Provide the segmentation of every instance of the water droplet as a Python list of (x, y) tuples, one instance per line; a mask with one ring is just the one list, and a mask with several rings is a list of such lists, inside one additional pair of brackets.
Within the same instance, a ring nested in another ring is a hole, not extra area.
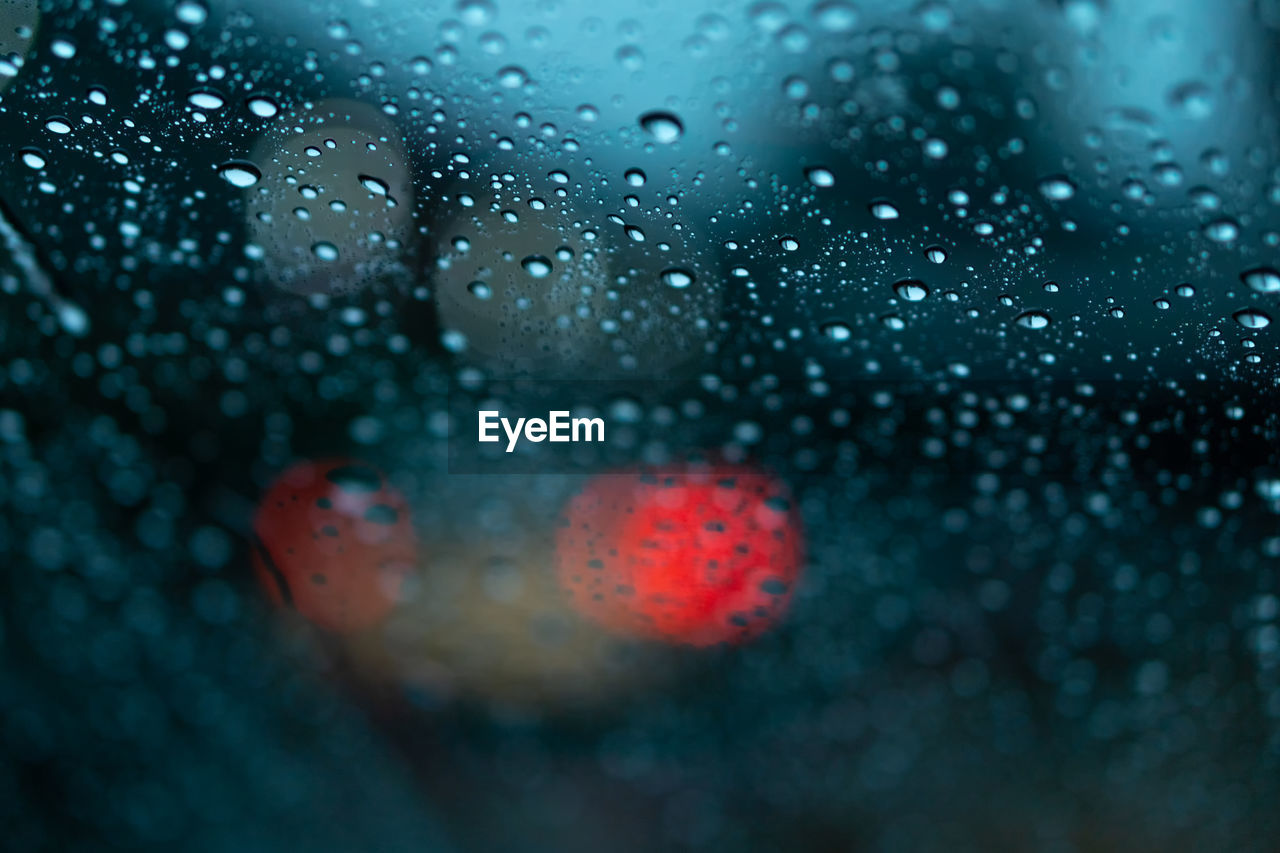
[(810, 167), (805, 170), (806, 177), (811, 184), (816, 187), (825, 188), (833, 186), (835, 182), (834, 174), (828, 169), (821, 167)]
[(1189, 117), (1195, 119), (1205, 119), (1214, 112), (1214, 99), (1212, 91), (1203, 83), (1192, 81), (1177, 86), (1170, 93), (1169, 99), (1171, 104)]
[(901, 331), (905, 329), (907, 325), (905, 320), (897, 314), (890, 314), (882, 317), (881, 322), (884, 326), (892, 331)]
[(1076, 186), (1064, 176), (1057, 175), (1044, 178), (1039, 184), (1039, 190), (1044, 197), (1052, 201), (1064, 201), (1074, 197), (1076, 190)]
[(1196, 292), (1194, 286), (1188, 283), (1183, 283), (1176, 286), (1175, 293), (1179, 296), (1185, 298), (1189, 298), (1194, 296)]
[(1269, 267), (1259, 267), (1245, 271), (1240, 276), (1241, 280), (1253, 290), (1260, 293), (1273, 293), (1280, 292), (1280, 271)]
[(553, 268), (550, 260), (543, 256), (539, 255), (531, 255), (524, 258), (521, 262), (521, 266), (527, 273), (535, 278), (545, 278), (551, 273)]
[(55, 38), (50, 45), (50, 49), (55, 56), (61, 59), (72, 59), (76, 54), (76, 47), (74, 43), (65, 38)]
[(897, 282), (893, 285), (895, 293), (901, 298), (910, 302), (918, 302), (924, 300), (929, 294), (929, 289), (922, 281), (913, 279), (905, 279)]
[(678, 117), (672, 113), (663, 111), (654, 111), (643, 114), (638, 121), (642, 129), (659, 144), (671, 144), (680, 139), (684, 131), (683, 125)]
[(313, 244), (311, 248), (314, 255), (322, 261), (331, 262), (338, 260), (339, 256), (339, 250), (334, 244), (327, 241), (320, 241)]
[(486, 301), (492, 297), (492, 289), (485, 283), (481, 281), (473, 281), (467, 285), (467, 289), (473, 296), (479, 300)]
[(376, 177), (364, 174), (357, 175), (360, 183), (368, 192), (378, 196), (388, 196), (390, 189), (389, 184), (385, 181)]
[(627, 169), (624, 176), (627, 183), (633, 187), (639, 187), (644, 185), (647, 179), (645, 172), (637, 168)]
[(671, 287), (678, 289), (682, 289), (687, 287), (693, 283), (695, 279), (694, 274), (684, 269), (676, 268), (670, 268), (662, 272), (661, 276), (662, 282)]
[(615, 56), (620, 66), (626, 70), (631, 71), (637, 71), (643, 68), (645, 63), (645, 56), (642, 50), (635, 45), (628, 44), (621, 47), (617, 50)]
[(527, 72), (522, 68), (518, 66), (508, 66), (501, 69), (498, 73), (498, 83), (505, 88), (514, 89), (519, 88), (527, 84), (529, 79)]
[(441, 335), (441, 343), (449, 352), (456, 353), (460, 353), (466, 350), (468, 345), (468, 340), (466, 336), (463, 332), (456, 330), (445, 330)]
[(1158, 183), (1166, 187), (1175, 187), (1181, 184), (1184, 176), (1181, 168), (1176, 163), (1161, 163), (1154, 167), (1153, 171)]
[(255, 164), (243, 160), (230, 160), (218, 166), (218, 172), (221, 177), (233, 185), (240, 188), (245, 188), (255, 185), (261, 178), (261, 172)]
[(64, 301), (59, 301), (56, 310), (58, 319), (63, 328), (70, 334), (77, 337), (82, 336), (88, 331), (90, 325), (89, 316), (80, 306)]
[(222, 108), (225, 104), (224, 98), (218, 93), (208, 90), (195, 90), (189, 94), (188, 101), (194, 106), (203, 110), (216, 110)]
[(945, 31), (953, 24), (954, 12), (945, 3), (928, 1), (916, 7), (915, 12), (926, 30), (933, 33), (940, 33)]
[(24, 164), (30, 168), (36, 170), (43, 169), (46, 165), (46, 159), (43, 153), (39, 149), (33, 148), (25, 148), (20, 151), (20, 156)]
[(1268, 314), (1258, 309), (1252, 308), (1247, 308), (1236, 312), (1232, 315), (1235, 321), (1241, 326), (1248, 329), (1261, 329), (1270, 325), (1271, 319)]
[(1015, 322), (1020, 326), (1029, 329), (1037, 330), (1046, 328), (1050, 325), (1051, 319), (1050, 315), (1043, 311), (1037, 310), (1029, 310), (1022, 313), (1016, 317)]
[(925, 140), (922, 147), (925, 155), (931, 159), (938, 160), (944, 159), (947, 155), (949, 151), (949, 147), (945, 141), (936, 137), (932, 137)]
[(879, 220), (894, 220), (900, 217), (899, 210), (891, 203), (884, 200), (875, 200), (869, 206), (869, 210), (874, 217)]
[(249, 98), (246, 103), (250, 111), (256, 116), (263, 118), (270, 118), (275, 116), (279, 111), (279, 106), (274, 100), (268, 97), (259, 95), (256, 95)]
[(1214, 242), (1221, 243), (1231, 242), (1239, 238), (1239, 226), (1233, 219), (1223, 218), (1207, 223), (1203, 228), (1203, 232), (1208, 239)]
[(821, 325), (820, 330), (823, 335), (829, 339), (838, 342), (849, 341), (852, 337), (852, 331), (847, 323), (840, 321), (831, 321)]
[(937, 245), (933, 245), (926, 248), (924, 253), (927, 260), (933, 263), (938, 264), (944, 263), (947, 258), (947, 253), (943, 247)]
[(495, 5), (489, 0), (459, 0), (457, 7), (459, 18), (469, 26), (480, 26), (488, 24), (493, 20), (497, 13)]
[(207, 18), (208, 13), (204, 6), (192, 0), (184, 0), (179, 2), (175, 9), (175, 15), (180, 22), (193, 26), (197, 26), (204, 23)]
[(784, 236), (779, 241), (780, 246), (787, 251), (796, 251), (799, 247), (799, 242), (794, 237)]
[(858, 14), (856, 7), (847, 0), (822, 0), (813, 6), (811, 12), (819, 27), (827, 32), (842, 33), (852, 31), (857, 22)]
[(52, 117), (46, 121), (45, 126), (49, 131), (60, 135), (69, 133), (72, 129), (69, 120), (61, 117)]

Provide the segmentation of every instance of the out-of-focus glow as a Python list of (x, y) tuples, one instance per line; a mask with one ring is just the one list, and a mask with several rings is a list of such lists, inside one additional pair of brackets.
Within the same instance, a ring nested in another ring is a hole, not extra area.
[(390, 616), (380, 632), (353, 638), (347, 650), (364, 678), (389, 681), (436, 702), (459, 699), (505, 708), (547, 710), (600, 707), (650, 683), (667, 671), (657, 650), (637, 647), (580, 618), (569, 606), (555, 579), (549, 524), (525, 517), (502, 536), (450, 534), (433, 538), (424, 553), (417, 590)]
[[(502, 210), (461, 207), (458, 215), (438, 228), (430, 254), (438, 260), (432, 276), (441, 329), (451, 349), (465, 352), (468, 360), (500, 372), (522, 373), (557, 366), (568, 370), (612, 360), (609, 335), (600, 325), (610, 312), (609, 299), (610, 274), (606, 243), (593, 233), (591, 239), (564, 223), (552, 187), (531, 187), (513, 193)], [(464, 189), (455, 195), (468, 197)]]
[(342, 99), (324, 100), (303, 111), (282, 110), (275, 123), (254, 145), (249, 160), (263, 175), (246, 188), (248, 225), (252, 241), (260, 248), (261, 262), (271, 279), (281, 288), (299, 294), (347, 292), (362, 289), (377, 281), (398, 282), (408, 275), (402, 256), (412, 228), (413, 193), (411, 173), (400, 143), (401, 134), (390, 119), (368, 104)]
[(718, 334), (721, 299), (718, 288), (646, 251), (632, 251), (621, 227), (588, 218), (589, 210), (569, 209), (556, 193), (557, 183), (549, 180), (504, 186), (497, 203), (471, 208), (466, 201), (477, 188), (466, 184), (445, 194), (459, 211), (437, 228), (429, 254), (436, 259), (432, 279), (443, 343), (467, 361), (502, 375), (554, 375), (560, 378), (596, 378), (602, 376), (663, 376), (683, 364), (694, 363)]
[(774, 625), (784, 614), (803, 566), (804, 548), (799, 518), (784, 484), (764, 473), (748, 467), (718, 465), (665, 474), (607, 474), (594, 480), (570, 502), (557, 542), (557, 572), (578, 611), (618, 634), (700, 646), (748, 641)]
[(417, 545), (407, 501), (378, 470), (354, 460), (327, 460), (298, 463), (281, 474), (261, 499), (253, 521), (253, 564), (259, 579), (270, 600), (293, 608), (309, 621), (325, 629), (343, 633), (368, 629), (383, 620), (399, 600), (401, 585), (417, 562)]

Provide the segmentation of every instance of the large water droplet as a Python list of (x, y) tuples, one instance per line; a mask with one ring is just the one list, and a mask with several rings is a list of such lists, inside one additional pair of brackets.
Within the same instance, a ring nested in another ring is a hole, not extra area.
[(489, 0), (462, 0), (456, 4), (459, 16), (464, 23), (471, 26), (480, 26), (490, 23), (497, 14), (496, 6)]
[(245, 188), (255, 185), (261, 178), (261, 172), (255, 164), (243, 160), (230, 160), (218, 166), (218, 174), (225, 180), (238, 188)]
[(944, 248), (937, 245), (926, 247), (925, 252), (926, 259), (933, 263), (938, 264), (944, 263), (947, 258), (947, 254)]
[(920, 280), (910, 279), (905, 279), (897, 282), (893, 285), (895, 293), (901, 298), (910, 302), (918, 302), (924, 300), (929, 294), (929, 290), (926, 284)]
[(1273, 293), (1280, 292), (1280, 271), (1269, 267), (1259, 267), (1242, 272), (1240, 276), (1243, 282), (1256, 292), (1263, 293)]
[(188, 97), (189, 103), (198, 108), (204, 110), (216, 110), (222, 108), (225, 104), (224, 98), (219, 94), (210, 90), (197, 90), (190, 93)]
[(858, 13), (856, 7), (847, 0), (821, 0), (810, 10), (820, 28), (829, 32), (842, 33), (851, 31), (857, 23)]
[(1203, 228), (1203, 232), (1210, 241), (1221, 243), (1231, 242), (1239, 238), (1239, 226), (1233, 219), (1223, 218), (1207, 223)]
[(663, 111), (652, 111), (642, 115), (639, 120), (641, 128), (658, 143), (665, 144), (671, 144), (680, 139), (684, 131), (683, 125), (679, 118), (672, 113)]
[(876, 219), (883, 220), (893, 220), (899, 218), (899, 210), (891, 203), (884, 200), (875, 200), (868, 206), (871, 213)]
[(816, 187), (825, 188), (833, 186), (835, 182), (834, 174), (829, 170), (824, 167), (808, 167), (805, 171), (806, 177), (811, 184)]
[(43, 153), (39, 149), (33, 148), (23, 148), (20, 153), (21, 158), (24, 164), (30, 168), (36, 170), (43, 169), (46, 164), (46, 159)]
[(1042, 180), (1039, 185), (1039, 190), (1044, 197), (1052, 201), (1064, 201), (1074, 197), (1076, 190), (1076, 186), (1064, 176), (1058, 175), (1048, 177)]
[(684, 269), (676, 268), (670, 268), (662, 272), (661, 278), (664, 283), (669, 286), (678, 289), (682, 289), (691, 285), (695, 279), (694, 274)]
[(1043, 311), (1037, 310), (1029, 310), (1018, 315), (1015, 321), (1019, 326), (1029, 329), (1037, 330), (1046, 328), (1050, 325), (1051, 321), (1050, 315)]
[(821, 325), (820, 330), (823, 335), (832, 341), (842, 342), (852, 339), (852, 331), (849, 325), (842, 321), (831, 321)]
[(57, 57), (61, 59), (73, 59), (77, 52), (76, 45), (68, 39), (59, 37), (53, 40), (50, 46), (51, 52)]
[(366, 190), (375, 195), (382, 196), (388, 196), (390, 188), (387, 182), (379, 178), (361, 173), (358, 177), (359, 182)]
[(320, 241), (313, 244), (311, 248), (314, 255), (319, 259), (326, 262), (332, 262), (338, 260), (339, 256), (339, 250), (334, 244), (327, 241)]
[(1194, 119), (1205, 119), (1214, 112), (1214, 98), (1212, 90), (1204, 84), (1196, 81), (1192, 81), (1175, 87), (1170, 93), (1169, 100), (1174, 107), (1180, 110), (1187, 116)]
[(546, 257), (539, 255), (531, 255), (524, 258), (521, 262), (521, 266), (527, 273), (535, 278), (544, 278), (550, 274), (553, 268), (551, 263)]
[(256, 116), (263, 118), (270, 118), (275, 116), (279, 111), (279, 106), (274, 100), (268, 97), (260, 95), (256, 95), (249, 98), (246, 103), (250, 111)]
[(1271, 319), (1267, 313), (1255, 308), (1247, 308), (1236, 312), (1232, 315), (1235, 321), (1241, 326), (1248, 329), (1261, 329), (1270, 325)]
[(528, 82), (529, 78), (527, 72), (522, 68), (518, 66), (508, 66), (501, 69), (498, 73), (498, 78), (499, 84), (505, 88), (513, 89), (522, 87)]
[(193, 26), (197, 26), (204, 23), (208, 14), (204, 6), (192, 0), (183, 0), (175, 7), (175, 15), (180, 22)]

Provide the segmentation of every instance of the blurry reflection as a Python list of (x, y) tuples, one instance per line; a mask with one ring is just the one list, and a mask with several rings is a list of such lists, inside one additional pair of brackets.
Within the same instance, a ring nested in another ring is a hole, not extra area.
[(517, 478), (495, 478), (471, 491), (463, 478), (449, 478), (455, 509), (424, 532), (421, 561), (414, 588), (378, 632), (351, 638), (349, 648), (353, 663), (366, 679), (392, 682), (431, 703), (455, 699), (518, 709), (562, 709), (607, 704), (659, 679), (668, 668), (660, 650), (638, 646), (612, 635), (577, 616), (555, 579), (553, 545), (555, 503)]
[[(295, 113), (287, 112), (254, 144), (249, 161), (262, 175), (246, 189), (248, 226), (263, 267), (276, 285), (296, 294), (335, 294), (363, 289), (374, 283), (403, 285), (409, 273), (401, 255), (412, 228), (413, 192), (409, 165), (398, 141), (402, 136), (392, 121), (370, 105), (343, 99), (329, 99)], [(228, 180), (254, 181), (251, 170), (248, 177)]]
[(40, 19), (40, 14), (36, 0), (10, 0), (0, 5), (0, 94), (13, 82), (24, 65)]
[[(562, 201), (570, 174), (557, 170), (539, 181), (496, 180), (494, 189), (455, 184), (443, 199), (456, 213), (442, 219), (429, 252), (437, 259), (432, 276), (443, 344), (469, 362), (503, 376), (533, 375), (572, 378), (631, 375), (660, 376), (705, 354), (718, 335), (719, 289), (687, 268), (667, 265), (647, 247), (632, 251), (626, 243), (644, 240), (643, 231), (585, 219), (585, 212)], [(496, 196), (491, 203), (476, 207), (471, 192)]]

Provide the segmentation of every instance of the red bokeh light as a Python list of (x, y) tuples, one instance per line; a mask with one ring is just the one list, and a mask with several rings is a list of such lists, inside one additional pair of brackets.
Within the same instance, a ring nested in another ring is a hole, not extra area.
[(262, 498), (253, 519), (253, 566), (270, 600), (291, 607), (317, 626), (336, 632), (358, 631), (379, 623), (396, 604), (403, 581), (417, 563), (417, 545), (407, 501), (377, 469), (355, 460), (327, 460), (299, 462), (281, 474)]
[(720, 464), (653, 474), (633, 472), (604, 474), (594, 479), (569, 502), (557, 541), (557, 571), (577, 611), (613, 631), (627, 635), (698, 646), (741, 642), (754, 638), (778, 622), (786, 610), (804, 562), (804, 545), (800, 521), (785, 484), (764, 472), (746, 466)]

